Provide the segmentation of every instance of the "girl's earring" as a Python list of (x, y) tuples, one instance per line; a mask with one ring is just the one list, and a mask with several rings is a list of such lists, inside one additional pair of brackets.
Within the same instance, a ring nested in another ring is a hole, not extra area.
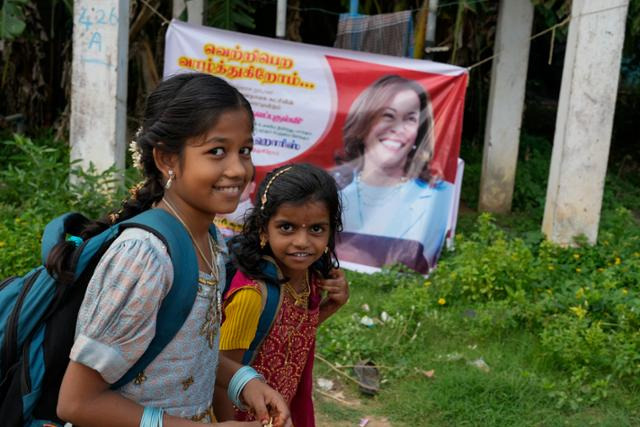
[(329, 250), (328, 245), (326, 248), (325, 246), (324, 253), (327, 254)]
[(267, 243), (267, 238), (265, 236), (261, 236), (260, 239), (260, 245), (261, 249), (264, 249), (266, 247)]
[(168, 171), (169, 177), (164, 187), (166, 191), (167, 190), (171, 187), (173, 179), (174, 179), (174, 174), (173, 170), (170, 170)]

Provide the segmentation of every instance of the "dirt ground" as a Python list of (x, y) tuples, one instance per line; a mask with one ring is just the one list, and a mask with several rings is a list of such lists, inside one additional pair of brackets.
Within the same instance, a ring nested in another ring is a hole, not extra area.
[[(316, 413), (316, 427), (353, 427), (359, 425), (358, 421), (335, 421), (330, 419), (323, 414)], [(366, 423), (366, 427), (392, 427), (392, 424), (385, 418), (381, 418), (365, 416), (364, 418), (369, 419), (368, 423)]]
[[(352, 419), (341, 421), (333, 419), (328, 415), (319, 411), (318, 405), (316, 405), (316, 427), (356, 427), (360, 426), (367, 427), (392, 427), (392, 424), (384, 417), (364, 415), (359, 417), (359, 419)], [(316, 388), (315, 397), (316, 400), (321, 399), (326, 403), (337, 407), (352, 408), (359, 408), (362, 404), (358, 398), (353, 396), (347, 396), (341, 391), (333, 391), (325, 392)], [(336, 381), (338, 389), (342, 388), (338, 381)]]

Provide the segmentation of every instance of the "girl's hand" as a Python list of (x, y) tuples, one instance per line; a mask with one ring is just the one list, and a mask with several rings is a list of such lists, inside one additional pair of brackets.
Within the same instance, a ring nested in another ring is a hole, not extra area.
[(242, 397), (244, 401), (252, 410), (257, 420), (263, 425), (268, 425), (271, 418), (273, 427), (293, 427), (290, 417), (290, 413), (287, 405), (283, 398), (280, 394), (263, 382), (257, 379), (251, 379), (245, 386), (242, 391)]
[(343, 271), (339, 269), (333, 269), (330, 273), (331, 278), (322, 280), (320, 281), (319, 285), (321, 289), (327, 292), (326, 296), (320, 304), (319, 323), (321, 323), (333, 314), (348, 301), (349, 295), (349, 287)]
[(320, 288), (327, 292), (327, 300), (338, 308), (346, 304), (349, 298), (349, 287), (343, 270), (339, 269), (332, 269), (330, 273), (331, 278), (322, 280), (320, 282)]

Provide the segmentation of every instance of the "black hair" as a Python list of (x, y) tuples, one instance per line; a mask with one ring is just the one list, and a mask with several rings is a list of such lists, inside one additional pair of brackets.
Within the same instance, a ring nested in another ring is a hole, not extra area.
[[(112, 225), (132, 217), (148, 209), (161, 200), (164, 195), (163, 175), (156, 165), (153, 155), (154, 148), (181, 156), (188, 139), (202, 136), (215, 125), (222, 114), (234, 110), (245, 110), (253, 130), (254, 116), (249, 102), (238, 90), (221, 78), (202, 73), (185, 73), (173, 76), (161, 82), (148, 96), (141, 128), (137, 131), (135, 145), (138, 153), (144, 181), (130, 191), (130, 197), (123, 201), (121, 208), (108, 214), (102, 219), (87, 222), (77, 231), (77, 235), (85, 240), (105, 230)], [(58, 245), (53, 249), (47, 261), (47, 268), (54, 277), (63, 278), (71, 277), (66, 270), (69, 256), (74, 248), (73, 243), (67, 242)]]
[(260, 235), (267, 230), (269, 220), (277, 211), (282, 204), (287, 203), (301, 205), (310, 202), (323, 202), (329, 212), (330, 230), (328, 249), (310, 268), (327, 278), (331, 269), (340, 267), (335, 251), (336, 236), (342, 229), (342, 211), (340, 198), (335, 180), (324, 170), (309, 164), (292, 164), (279, 167), (272, 171), (264, 178), (259, 187), (256, 198), (257, 204), (246, 216), (242, 234), (233, 238), (230, 243), (233, 260), (242, 272), (255, 279), (264, 280), (269, 279), (260, 268), (264, 255), (273, 255), (269, 246), (260, 247)]

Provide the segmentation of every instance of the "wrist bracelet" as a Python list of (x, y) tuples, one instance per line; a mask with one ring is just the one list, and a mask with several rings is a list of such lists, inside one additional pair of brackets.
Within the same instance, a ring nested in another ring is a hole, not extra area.
[(264, 382), (264, 377), (253, 368), (250, 366), (246, 365), (238, 369), (231, 379), (227, 390), (228, 396), (232, 403), (241, 410), (245, 411), (248, 409), (241, 399), (241, 394), (244, 388), (249, 381), (256, 378)]
[(144, 407), (143, 414), (140, 423), (140, 427), (163, 427), (163, 419), (164, 411), (162, 408), (148, 407)]

